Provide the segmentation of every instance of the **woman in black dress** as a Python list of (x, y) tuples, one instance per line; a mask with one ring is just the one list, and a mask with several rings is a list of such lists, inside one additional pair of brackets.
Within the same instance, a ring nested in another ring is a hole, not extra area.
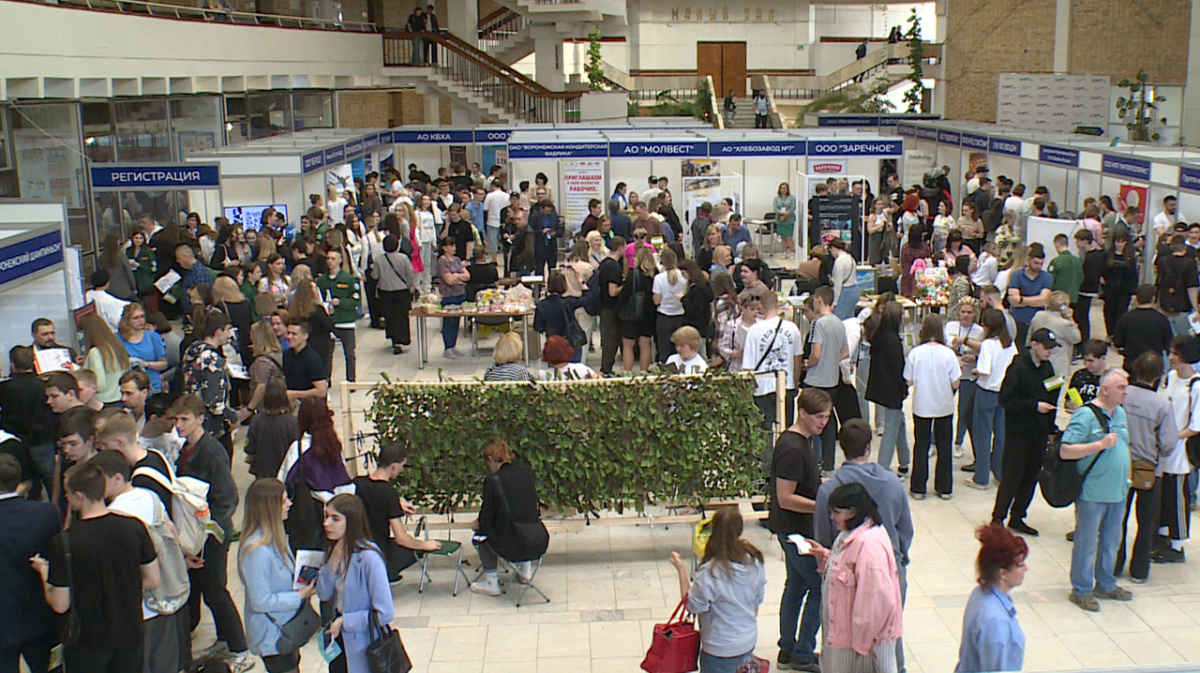
[(658, 270), (651, 247), (638, 248), (634, 266), (628, 273), (619, 296), (617, 312), (622, 339), (622, 355), (625, 373), (633, 372), (635, 348), (640, 348), (639, 361), (643, 372), (648, 370), (653, 356), (653, 340), (656, 333), (657, 313), (653, 300), (653, 279)]

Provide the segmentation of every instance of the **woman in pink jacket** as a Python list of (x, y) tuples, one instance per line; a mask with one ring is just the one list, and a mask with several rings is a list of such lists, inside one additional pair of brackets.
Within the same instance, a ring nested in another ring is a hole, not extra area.
[(895, 673), (897, 669), (896, 647), (902, 634), (902, 602), (893, 547), (886, 528), (882, 526), (876, 504), (861, 484), (847, 483), (834, 490), (829, 499), (833, 520), (840, 531), (825, 562), (823, 588), (822, 633), (824, 638), (820, 666), (823, 673)]

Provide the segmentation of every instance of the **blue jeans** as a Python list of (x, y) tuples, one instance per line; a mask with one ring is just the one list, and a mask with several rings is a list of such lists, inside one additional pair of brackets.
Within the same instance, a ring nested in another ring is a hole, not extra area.
[(989, 482), (988, 471), (999, 481), (1001, 473), (1001, 463), (1005, 438), (1005, 412), (998, 402), (999, 394), (976, 386), (972, 426), (972, 439), (975, 456), (975, 483), (986, 486)]
[(57, 450), (55, 444), (48, 443), (29, 447), (29, 452), (35, 471), (32, 488), (29, 494), (30, 498), (37, 499), (44, 485), (48, 501), (52, 492), (55, 461)]
[[(458, 339), (460, 320), (458, 317), (444, 317), (442, 323), (442, 337), (445, 350), (449, 350), (455, 347)], [(466, 298), (465, 294), (451, 297), (443, 297), (440, 305), (444, 308), (448, 306), (459, 305), (463, 304)]]
[(891, 469), (893, 453), (898, 453), (900, 467), (907, 468), (911, 465), (911, 456), (907, 433), (907, 419), (902, 409), (893, 409), (876, 405), (877, 411), (882, 411), (883, 415), (884, 431), (881, 438), (877, 462), (886, 468)]
[(1117, 588), (1117, 581), (1114, 575), (1115, 563), (1124, 525), (1125, 500), (1109, 503), (1093, 502), (1080, 499), (1075, 502), (1076, 533), (1073, 546), (1070, 575), (1073, 593), (1077, 595), (1087, 595), (1093, 593), (1093, 588), (1104, 593), (1111, 592)]
[(1190, 313), (1188, 312), (1170, 313), (1164, 312), (1175, 336), (1190, 334), (1190, 326), (1188, 321)]
[(815, 557), (808, 555), (800, 555), (796, 547), (781, 536), (779, 540), (785, 554), (786, 578), (780, 608), (780, 636), (778, 644), (781, 651), (791, 653), (792, 661), (806, 663), (815, 661), (814, 651), (821, 618), (821, 578)]
[(736, 673), (741, 666), (755, 658), (753, 650), (744, 654), (731, 657), (718, 657), (701, 650), (699, 661), (699, 669), (700, 673)]
[(852, 317), (855, 315), (859, 298), (859, 293), (857, 289), (844, 289), (838, 299), (834, 308), (834, 313), (839, 319), (844, 320)]
[(970, 430), (973, 445), (975, 440), (975, 434), (973, 430), (973, 421), (974, 403), (977, 385), (974, 380), (963, 378), (960, 382), (958, 393), (958, 421), (955, 439), (955, 445), (961, 445)]

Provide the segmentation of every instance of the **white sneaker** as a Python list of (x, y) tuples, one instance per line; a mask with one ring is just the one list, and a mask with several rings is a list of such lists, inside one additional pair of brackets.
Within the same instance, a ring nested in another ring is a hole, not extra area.
[(469, 587), (472, 592), (495, 597), (501, 594), (498, 580), (494, 578), (489, 579), (486, 576), (470, 584)]
[(877, 427), (876, 426), (875, 432), (877, 436), (882, 436), (884, 432), (884, 428), (881, 426)]
[(448, 359), (455, 359), (459, 357), (456, 351), (452, 349), (445, 349), (444, 352), (444, 357)]
[(964, 456), (964, 452), (962, 444), (956, 444), (953, 451), (953, 458), (961, 458)]
[(515, 578), (518, 583), (523, 584), (529, 584), (532, 574), (532, 563), (529, 561), (515, 563)]
[(229, 663), (231, 673), (244, 673), (254, 668), (257, 660), (249, 651), (237, 653), (232, 653), (232, 657)]

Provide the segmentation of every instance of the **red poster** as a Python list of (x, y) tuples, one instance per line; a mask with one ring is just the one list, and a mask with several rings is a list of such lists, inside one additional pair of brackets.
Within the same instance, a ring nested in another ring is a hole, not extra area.
[(1128, 207), (1136, 208), (1139, 214), (1136, 222), (1139, 224), (1144, 221), (1146, 213), (1146, 204), (1148, 196), (1148, 186), (1122, 184), (1119, 189), (1119, 195), (1117, 207), (1118, 213), (1123, 214)]

